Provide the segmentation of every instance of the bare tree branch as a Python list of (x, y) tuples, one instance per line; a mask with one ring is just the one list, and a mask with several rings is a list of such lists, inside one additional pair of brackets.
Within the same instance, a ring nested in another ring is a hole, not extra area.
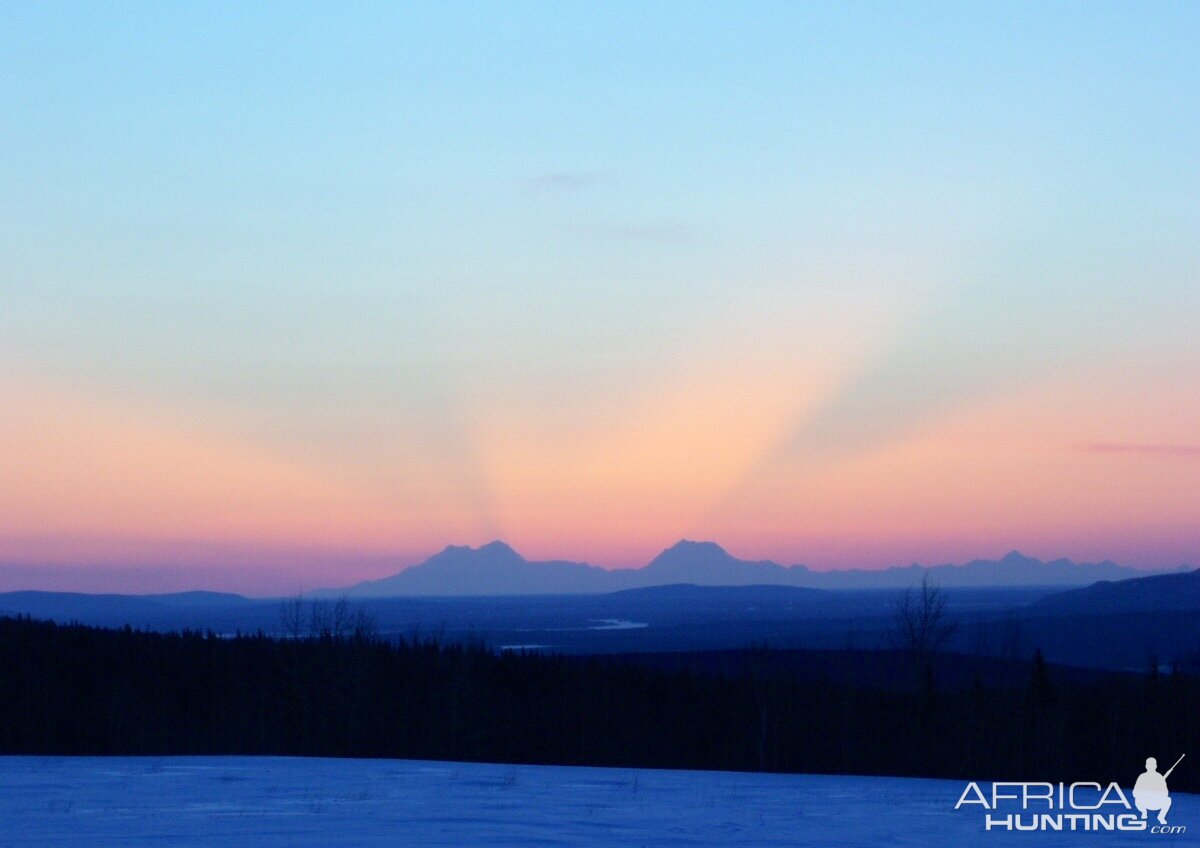
[(286, 599), (281, 603), (280, 616), (280, 623), (283, 634), (294, 639), (300, 638), (303, 628), (303, 594), (298, 594), (290, 598)]
[(892, 636), (896, 646), (920, 658), (924, 658), (939, 651), (956, 631), (957, 625), (947, 618), (947, 595), (925, 572), (918, 587), (906, 589), (897, 601), (893, 613)]

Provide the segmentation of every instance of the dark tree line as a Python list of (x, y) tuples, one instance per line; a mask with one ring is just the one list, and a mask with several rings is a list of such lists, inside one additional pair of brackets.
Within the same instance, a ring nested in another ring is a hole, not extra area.
[[(502, 762), (922, 776), (1020, 780), (1132, 780), (1149, 754), (1163, 760), (1200, 750), (1200, 680), (1184, 674), (1100, 677), (1088, 682), (1059, 681), (1038, 655), (1020, 686), (939, 688), (934, 682), (904, 690), (852, 686), (757, 672), (723, 675), (655, 669), (611, 659), (502, 654), (479, 648), (420, 641), (385, 642), (367, 634), (280, 639), (260, 635), (223, 638), (210, 634), (166, 634), (0, 618), (0, 754), (262, 754), (443, 759)], [(1182, 768), (1172, 776), (1172, 789), (1196, 791), (1200, 786), (1196, 771)]]

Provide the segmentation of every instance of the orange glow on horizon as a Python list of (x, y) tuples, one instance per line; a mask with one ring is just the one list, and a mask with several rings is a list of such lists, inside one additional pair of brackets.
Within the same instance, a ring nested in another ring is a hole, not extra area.
[[(466, 499), (419, 450), (399, 453), (403, 474), (389, 487), (349, 469), (288, 456), (157, 410), (7, 379), (0, 427), (9, 450), (0, 461), (0, 544), (7, 561), (79, 562), (171, 558), (171, 550), (202, 552), (178, 557), (202, 562), (205, 546), (226, 551), (224, 562), (305, 562), (314, 574), (328, 561), (375, 557), (352, 576), (373, 577), (414, 561), (449, 544), (477, 544), (501, 537), (531, 559), (566, 558), (619, 567), (638, 566), (680, 537), (714, 539), (739, 556), (828, 568), (955, 560), (1000, 554), (1013, 547), (1045, 557), (1112, 558), (1147, 566), (1187, 557), (1198, 536), (1194, 518), (1200, 499), (1200, 457), (1155, 447), (1196, 445), (1200, 400), (1187, 384), (1130, 377), (1120, 384), (1102, 376), (995, 394), (931, 421), (920, 432), (838, 458), (799, 455), (764, 471), (760, 458), (826, 398), (839, 375), (748, 368), (745, 363), (727, 362), (565, 410), (560, 418), (529, 417), (527, 403), (481, 403), (467, 414), (486, 493)], [(1111, 445), (1150, 445), (1151, 449), (1114, 450)], [(1166, 407), (1179, 412), (1168, 420), (1153, 412)], [(1142, 403), (1120, 402), (1132, 392)]]

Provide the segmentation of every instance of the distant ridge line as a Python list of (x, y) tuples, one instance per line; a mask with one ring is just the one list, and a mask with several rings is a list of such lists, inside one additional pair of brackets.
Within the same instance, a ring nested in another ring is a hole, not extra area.
[(774, 585), (822, 589), (901, 588), (915, 584), (927, 573), (945, 587), (1082, 586), (1104, 580), (1113, 581), (1188, 570), (1186, 566), (1173, 570), (1144, 570), (1123, 566), (1107, 559), (1096, 563), (1078, 563), (1066, 558), (1044, 561), (1013, 550), (996, 560), (974, 559), (965, 563), (925, 566), (915, 563), (876, 570), (860, 569), (813, 571), (803, 564), (785, 565), (769, 560), (743, 560), (733, 556), (716, 542), (682, 539), (639, 568), (609, 570), (582, 562), (562, 560), (530, 561), (499, 539), (477, 547), (450, 545), (423, 561), (377, 580), (364, 581), (348, 587), (317, 591), (318, 595), (345, 594), (351, 597), (493, 595), (526, 594), (583, 594), (675, 584), (714, 586)]

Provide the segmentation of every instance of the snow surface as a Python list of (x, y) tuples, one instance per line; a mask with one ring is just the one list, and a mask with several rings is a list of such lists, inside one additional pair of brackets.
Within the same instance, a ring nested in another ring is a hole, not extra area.
[(855, 777), (522, 766), (410, 761), (229, 757), (90, 758), (0, 757), (0, 846), (148, 846), (245, 848), (249, 846), (692, 846), (996, 846), (1200, 844), (1200, 797), (1175, 793), (1170, 823), (1187, 825), (1192, 834), (1163, 836), (1144, 833), (984, 833), (980, 813), (952, 810), (965, 784), (957, 781)]

